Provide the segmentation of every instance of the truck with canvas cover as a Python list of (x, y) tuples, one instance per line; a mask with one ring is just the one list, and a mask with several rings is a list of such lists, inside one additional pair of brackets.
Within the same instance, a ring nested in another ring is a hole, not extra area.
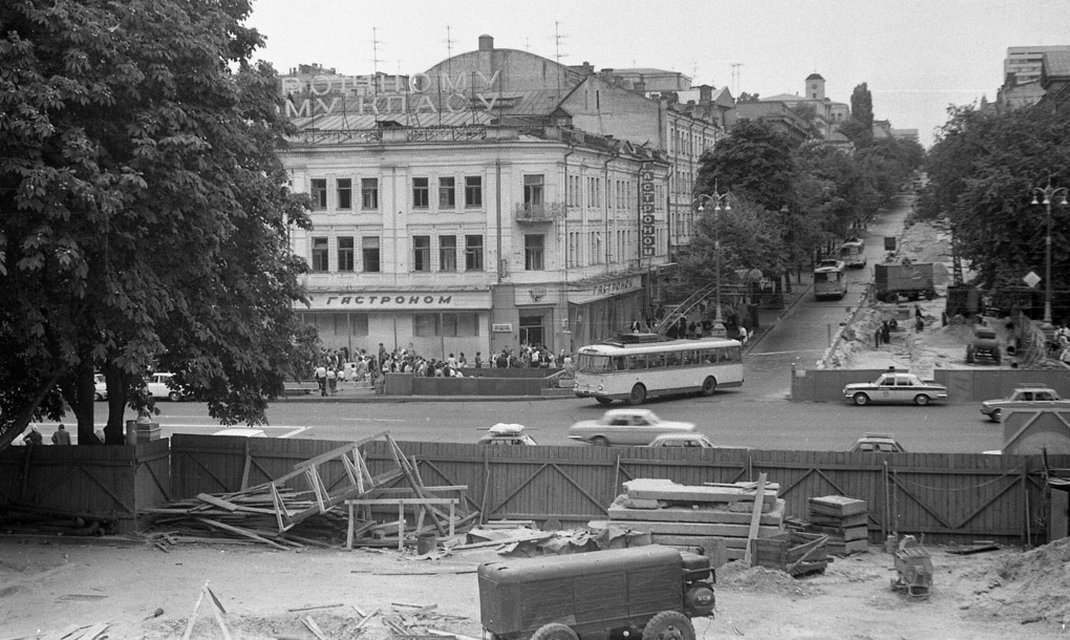
[(913, 300), (921, 298), (931, 299), (935, 296), (934, 281), (934, 263), (903, 263), (899, 264), (874, 264), (874, 279), (875, 293), (878, 300), (889, 302), (894, 302), (901, 296)]
[(714, 585), (715, 575), (708, 557), (655, 545), (555, 556), (512, 559), (481, 564), (477, 572), (482, 626), (497, 640), (605, 640), (611, 637), (640, 637), (644, 640), (696, 640), (691, 617), (713, 616), (715, 601)]

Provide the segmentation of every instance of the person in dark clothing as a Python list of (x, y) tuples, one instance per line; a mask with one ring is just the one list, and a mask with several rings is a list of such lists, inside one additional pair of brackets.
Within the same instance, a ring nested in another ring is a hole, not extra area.
[(36, 426), (31, 426), (30, 431), (23, 439), (24, 443), (29, 446), (38, 446), (43, 444), (43, 438)]
[(60, 423), (56, 432), (53, 433), (51, 439), (53, 445), (70, 445), (71, 443), (70, 433), (65, 428), (64, 424)]

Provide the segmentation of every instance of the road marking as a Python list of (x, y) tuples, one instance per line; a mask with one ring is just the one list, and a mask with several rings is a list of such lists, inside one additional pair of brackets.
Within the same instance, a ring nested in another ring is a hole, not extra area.
[(309, 427), (299, 427), (295, 429), (282, 435), (278, 436), (278, 438), (289, 438), (293, 436), (297, 435), (311, 428)]

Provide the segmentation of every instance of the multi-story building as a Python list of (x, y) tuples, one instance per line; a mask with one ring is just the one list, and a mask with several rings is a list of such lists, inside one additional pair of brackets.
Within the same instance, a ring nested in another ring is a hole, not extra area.
[(825, 80), (819, 73), (811, 73), (805, 80), (805, 94), (779, 94), (763, 98), (759, 101), (766, 103), (781, 103), (793, 110), (801, 105), (812, 109), (814, 115), (812, 124), (819, 136), (826, 139), (833, 138), (838, 126), (850, 118), (850, 108), (848, 104), (840, 102), (835, 102), (826, 96)]
[(1034, 105), (1044, 97), (1045, 91), (1042, 81), (1046, 62), (1049, 58), (1055, 61), (1070, 54), (1070, 45), (1061, 45), (1041, 46), (1009, 46), (1004, 61), (1003, 82), (997, 93), (996, 108), (1002, 111), (1007, 111)]
[[(668, 184), (672, 164), (656, 146), (584, 130), (604, 99), (623, 106), (644, 97), (621, 87), (605, 91), (575, 70), (525, 52), (494, 49), (486, 36), (479, 50), (453, 57), (422, 74), (394, 77), (397, 86), (336, 76), (283, 79), (284, 107), (300, 130), (282, 156), (295, 188), (312, 196), (312, 229), (292, 231), (294, 252), (307, 257), (313, 270), (306, 280), (310, 305), (302, 312), (328, 346), (355, 348), (411, 348), (435, 358), (463, 351), (469, 359), (525, 344), (543, 345), (556, 352), (609, 336), (650, 314), (657, 269), (669, 262)], [(658, 129), (644, 120), (647, 104), (639, 101), (638, 115), (614, 112), (653, 132)]]

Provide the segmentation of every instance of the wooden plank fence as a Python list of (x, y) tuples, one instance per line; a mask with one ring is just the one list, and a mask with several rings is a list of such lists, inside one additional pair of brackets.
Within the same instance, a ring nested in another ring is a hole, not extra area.
[[(1048, 515), (1040, 456), (917, 453), (889, 454), (781, 450), (605, 448), (572, 446), (494, 447), (457, 443), (399, 442), (401, 449), (414, 460), (424, 485), (468, 485), (462, 509), (479, 509), (484, 519), (520, 519), (574, 526), (603, 517), (624, 481), (635, 478), (667, 478), (682, 483), (754, 481), (764, 471), (770, 482), (779, 482), (789, 515), (805, 519), (808, 498), (836, 493), (868, 501), (870, 538), (875, 543), (891, 532), (922, 534), (934, 542), (983, 538), (1024, 544), (1045, 542)], [(0, 452), (0, 506), (28, 504), (65, 513), (106, 515), (118, 519), (126, 530), (135, 527), (137, 510), (169, 499), (235, 491), (284, 475), (303, 461), (345, 444), (337, 441), (181, 435), (132, 447), (38, 447), (28, 455), (22, 446)], [(363, 452), (373, 474), (396, 467), (384, 441), (367, 443)], [(320, 467), (320, 475), (328, 491), (346, 478), (341, 463)], [(1048, 456), (1052, 467), (1070, 468), (1070, 456)]]
[(10, 447), (0, 452), (0, 507), (15, 507), (47, 513), (115, 520), (119, 534), (137, 529), (137, 510), (169, 500), (171, 477), (169, 443), (164, 439), (131, 446), (60, 446)]

